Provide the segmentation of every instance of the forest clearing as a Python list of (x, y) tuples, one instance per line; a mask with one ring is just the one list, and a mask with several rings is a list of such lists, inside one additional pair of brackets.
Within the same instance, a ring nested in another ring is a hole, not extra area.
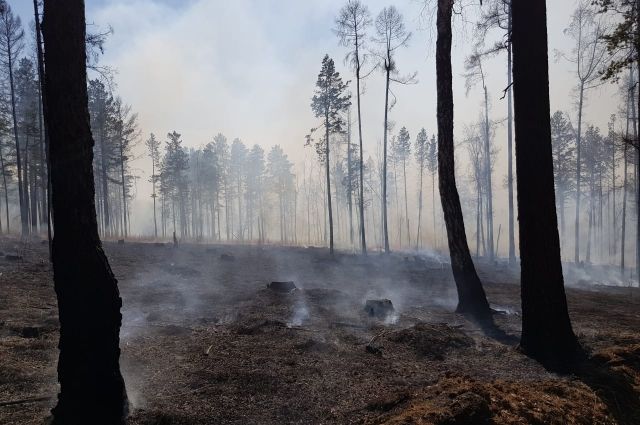
[[(122, 298), (121, 365), (131, 404), (130, 424), (282, 424), (286, 423), (439, 424), (632, 424), (640, 422), (640, 292), (637, 288), (606, 286), (606, 273), (594, 269), (592, 276), (603, 275), (599, 282), (586, 281), (578, 274), (567, 276), (567, 295), (572, 324), (581, 344), (594, 356), (569, 375), (555, 375), (519, 351), (520, 313), (518, 270), (503, 262), (492, 265), (478, 260), (478, 269), (493, 309), (496, 329), (483, 329), (455, 313), (455, 288), (446, 256), (429, 252), (360, 256), (339, 252), (332, 260), (326, 248), (294, 248), (264, 246), (128, 243), (105, 242), (105, 249), (119, 283)], [(3, 302), (0, 306), (0, 424), (40, 424), (55, 401), (58, 328), (56, 302), (45, 244), (3, 238), (0, 243), (2, 253), (21, 255), (21, 260), (0, 259), (0, 285)], [(363, 308), (367, 299), (390, 299), (396, 311), (387, 317), (370, 317)], [(298, 289), (280, 293), (266, 287), (271, 281), (293, 281)]]

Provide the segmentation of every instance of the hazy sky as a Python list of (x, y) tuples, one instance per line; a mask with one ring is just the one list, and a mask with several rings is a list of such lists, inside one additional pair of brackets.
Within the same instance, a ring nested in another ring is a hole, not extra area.
[[(314, 153), (303, 146), (305, 133), (316, 124), (309, 105), (320, 64), (325, 52), (332, 56), (345, 79), (353, 78), (343, 62), (345, 51), (332, 31), (335, 16), (346, 0), (87, 0), (87, 22), (102, 28), (112, 26), (114, 31), (107, 44), (102, 63), (116, 68), (117, 93), (139, 113), (141, 129), (145, 136), (151, 131), (164, 140), (167, 132), (175, 130), (182, 134), (186, 146), (202, 146), (220, 131), (232, 139), (239, 136), (246, 144), (281, 145), (296, 162)], [(397, 64), (402, 74), (418, 71), (418, 85), (394, 87), (398, 100), (389, 117), (397, 123), (396, 130), (406, 125), (413, 139), (422, 126), (431, 134), (436, 129), (435, 44), (434, 23), (420, 15), (425, 3), (420, 0), (365, 0), (374, 18), (384, 6), (395, 4), (404, 16), (407, 27), (413, 34), (409, 47), (398, 52)], [(576, 4), (574, 0), (548, 0), (548, 21), (552, 110), (561, 109), (575, 114), (571, 92), (574, 82), (571, 65), (554, 59), (554, 49), (569, 51), (572, 42), (562, 33)], [(461, 137), (464, 125), (477, 119), (481, 108), (480, 86), (465, 95), (463, 62), (472, 45), (471, 24), (465, 27), (460, 20), (456, 25), (453, 51), (456, 134)], [(384, 78), (376, 71), (366, 81), (363, 99), (363, 133), (366, 153), (375, 154), (377, 144), (382, 138), (382, 119), (384, 111)], [(608, 84), (589, 95), (585, 119), (605, 129), (609, 115), (617, 110), (616, 88)], [(504, 54), (486, 64), (493, 119), (500, 120), (506, 116), (506, 100), (500, 100), (506, 81)], [(495, 142), (500, 150), (497, 181), (502, 181), (506, 151), (504, 132), (499, 129)], [(26, 22), (32, 20), (31, 1), (9, 1)], [(473, 21), (479, 9), (473, 6), (466, 8), (465, 20)], [(136, 164), (144, 174), (146, 159), (141, 158)], [(147, 189), (140, 186), (141, 198), (146, 198)]]

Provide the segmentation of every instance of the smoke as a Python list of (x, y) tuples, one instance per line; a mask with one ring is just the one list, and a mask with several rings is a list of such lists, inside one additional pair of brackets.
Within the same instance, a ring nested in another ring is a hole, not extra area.
[(287, 323), (287, 327), (296, 326), (294, 327), (303, 326), (304, 322), (308, 320), (310, 316), (309, 311), (306, 304), (303, 300), (298, 300), (295, 305), (292, 317)]

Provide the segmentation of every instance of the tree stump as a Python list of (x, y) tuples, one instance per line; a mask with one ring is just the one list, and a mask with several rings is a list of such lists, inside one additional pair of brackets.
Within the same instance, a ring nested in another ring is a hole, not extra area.
[(291, 292), (297, 288), (294, 282), (292, 281), (273, 281), (267, 285), (267, 288), (273, 291), (278, 292), (284, 292), (282, 293), (288, 292), (286, 293)]
[(395, 312), (393, 305), (391, 301), (387, 299), (382, 299), (378, 300), (366, 300), (364, 309), (368, 316), (373, 317), (380, 319), (385, 319), (389, 316)]

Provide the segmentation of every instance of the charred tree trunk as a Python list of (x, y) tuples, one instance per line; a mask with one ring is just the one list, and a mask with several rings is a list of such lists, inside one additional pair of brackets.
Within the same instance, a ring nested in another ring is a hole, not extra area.
[(579, 352), (579, 345), (573, 332), (568, 312), (563, 280), (555, 201), (551, 141), (546, 13), (545, 0), (530, 0), (513, 2), (513, 25), (512, 40), (514, 48), (514, 87), (519, 230), (520, 235), (522, 317), (521, 348), (549, 368), (563, 368)]
[(94, 194), (94, 182), (92, 162), (94, 142), (90, 131), (87, 93), (84, 0), (46, 0), (44, 6), (44, 30), (46, 71), (46, 93), (51, 151), (53, 202), (56, 230), (53, 243), (53, 259), (54, 281), (58, 302), (60, 325), (58, 376), (60, 387), (57, 406), (52, 410), (54, 424), (124, 424), (128, 409), (126, 392), (119, 366), (119, 333), (122, 317), (120, 312), (121, 304), (117, 283), (101, 245), (97, 227)]
[(486, 320), (491, 318), (490, 308), (484, 291), (471, 257), (466, 236), (461, 206), (455, 180), (453, 131), (453, 101), (451, 55), (451, 44), (452, 38), (451, 23), (453, 0), (438, 0), (436, 57), (437, 89), (438, 154), (439, 187), (447, 232), (452, 269), (458, 293), (459, 300), (457, 311), (469, 314), (477, 319)]

